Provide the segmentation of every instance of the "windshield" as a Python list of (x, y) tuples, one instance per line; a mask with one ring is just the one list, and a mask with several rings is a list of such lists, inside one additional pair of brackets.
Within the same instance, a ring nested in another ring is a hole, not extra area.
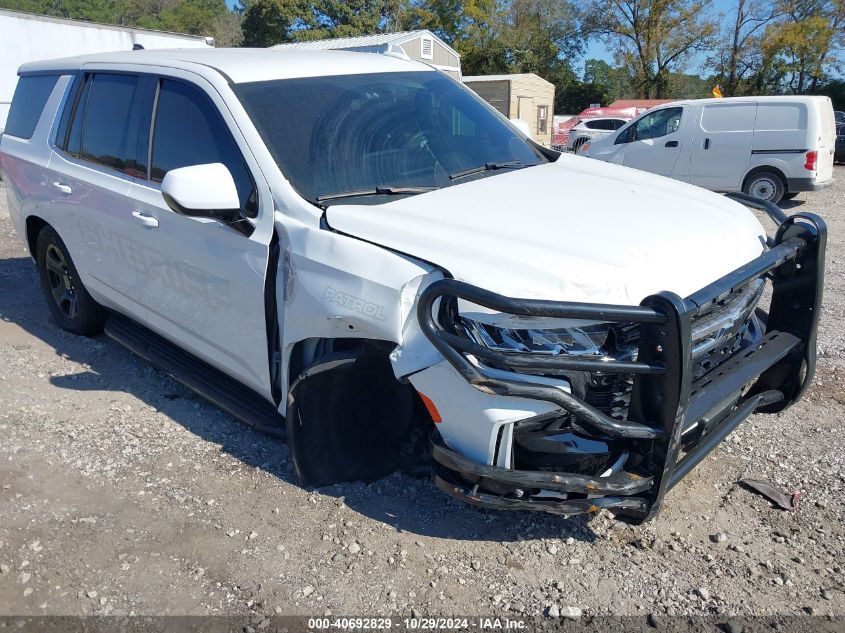
[(398, 195), (410, 195), (548, 161), (538, 149), (521, 137), (473, 93), (438, 72), (421, 71), (300, 78), (237, 84), (233, 88), (284, 175), (304, 198), (316, 204), (361, 196), (354, 203), (380, 204)]

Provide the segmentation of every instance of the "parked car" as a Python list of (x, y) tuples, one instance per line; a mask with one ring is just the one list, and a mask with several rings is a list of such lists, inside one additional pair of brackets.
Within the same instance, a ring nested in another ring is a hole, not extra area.
[(774, 203), (802, 192), (823, 189), (833, 182), (833, 158), (836, 126), (829, 97), (800, 96), (796, 97), (745, 97), (677, 102), (650, 110), (614, 134), (582, 146), (582, 153), (593, 158), (649, 171), (721, 192), (743, 192)]
[(837, 128), (837, 134), (835, 146), (834, 159), (834, 163), (841, 163), (845, 162), (845, 125), (842, 125)]
[(630, 119), (615, 117), (598, 117), (596, 118), (584, 119), (580, 121), (569, 130), (568, 135), (568, 150), (577, 151), (585, 142), (594, 140), (608, 135), (624, 126)]
[(835, 111), (834, 113), (836, 124), (839, 125), (845, 124), (845, 111)]
[[(813, 377), (826, 233), (823, 221), (807, 212), (786, 218), (776, 206), (759, 206), (781, 225), (772, 237), (741, 202), (658, 176), (548, 150), (529, 140), (476, 94), (426, 64), (373, 53), (215, 49), (113, 53), (23, 65), (0, 152), (14, 226), (37, 264), (45, 299), (56, 324), (74, 334), (95, 335), (102, 331), (247, 423), (270, 434), (286, 435), (296, 474), (307, 486), (379, 478), (397, 467), (407, 438), (430, 433), (436, 485), (450, 495), (484, 507), (541, 511), (567, 516), (605, 508), (639, 522), (656, 514), (666, 493), (750, 413), (778, 413), (798, 400)], [(768, 317), (760, 301), (767, 284), (773, 293)]]

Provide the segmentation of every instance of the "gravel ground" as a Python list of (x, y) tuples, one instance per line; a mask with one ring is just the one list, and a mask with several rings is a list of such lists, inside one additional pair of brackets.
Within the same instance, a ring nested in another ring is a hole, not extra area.
[[(845, 546), (843, 520), (845, 493), (845, 338), (842, 334), (845, 304), (845, 167), (837, 167), (836, 187), (804, 196), (788, 206), (818, 212), (830, 222), (827, 287), (819, 342), (820, 368), (809, 397), (780, 416), (753, 416), (668, 496), (664, 512), (655, 521), (634, 528), (614, 521), (609, 514), (567, 520), (543, 515), (485, 512), (446, 498), (427, 480), (396, 474), (369, 485), (353, 484), (309, 492), (295, 485), (285, 445), (245, 428), (106, 338), (85, 339), (62, 332), (51, 321), (39, 290), (34, 266), (14, 233), (5, 206), (0, 211), (0, 615), (221, 614), (251, 618), (255, 623), (272, 614), (608, 615), (627, 614), (845, 615)], [(742, 477), (770, 480), (787, 491), (803, 492), (796, 512), (783, 512), (735, 484)]]

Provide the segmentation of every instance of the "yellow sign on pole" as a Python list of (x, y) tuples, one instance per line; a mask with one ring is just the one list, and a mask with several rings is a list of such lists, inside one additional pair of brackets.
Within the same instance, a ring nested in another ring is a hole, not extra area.
[(717, 84), (717, 85), (713, 87), (711, 92), (712, 92), (713, 97), (718, 98), (723, 98), (722, 92), (720, 87), (721, 86)]

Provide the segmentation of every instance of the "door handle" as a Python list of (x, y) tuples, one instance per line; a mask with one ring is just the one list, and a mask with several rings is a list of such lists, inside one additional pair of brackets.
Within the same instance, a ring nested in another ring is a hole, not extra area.
[(72, 187), (66, 184), (59, 182), (52, 182), (52, 186), (62, 193), (66, 195), (70, 195), (73, 191)]
[(672, 140), (674, 141), (668, 141), (665, 143), (665, 147), (678, 147), (679, 144), (677, 140)]
[(705, 138), (703, 148), (704, 149), (706, 150), (709, 149), (710, 144), (710, 140), (709, 138)]
[(158, 219), (150, 215), (148, 215), (138, 211), (133, 211), (132, 214), (133, 218), (137, 220), (141, 224), (147, 227), (152, 228), (156, 228), (160, 225)]

